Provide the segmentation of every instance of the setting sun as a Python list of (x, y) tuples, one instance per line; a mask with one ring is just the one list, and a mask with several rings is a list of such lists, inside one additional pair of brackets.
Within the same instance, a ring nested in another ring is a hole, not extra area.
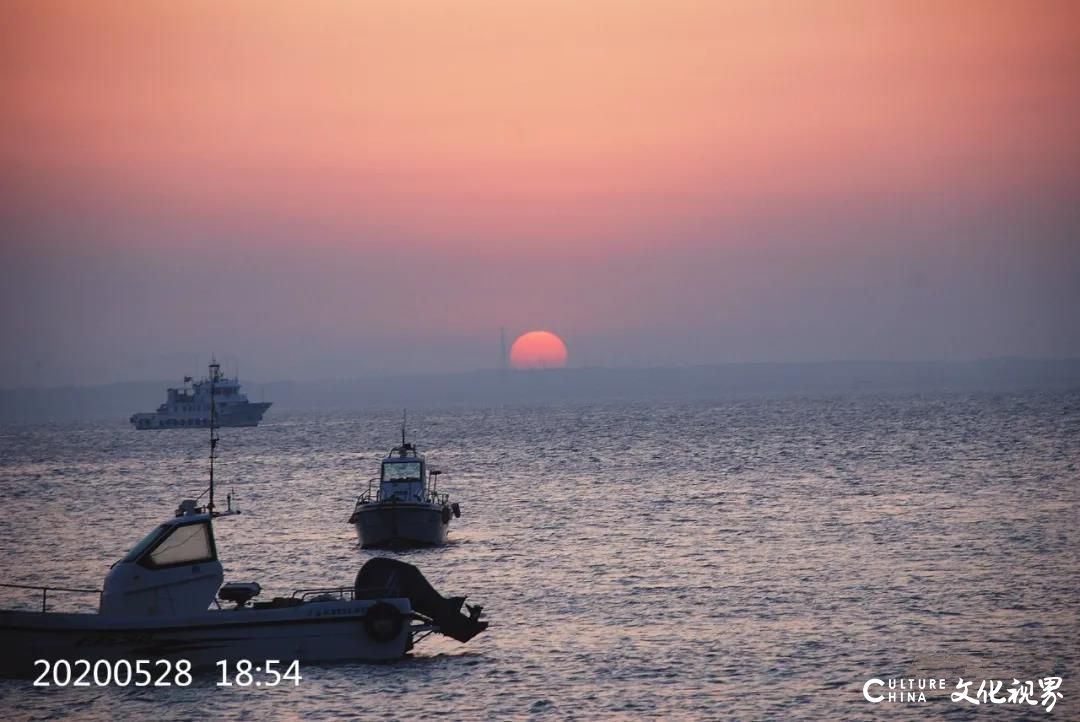
[(510, 353), (510, 359), (512, 366), (517, 369), (560, 368), (566, 367), (567, 353), (566, 345), (559, 336), (547, 331), (532, 331), (519, 336), (512, 345)]

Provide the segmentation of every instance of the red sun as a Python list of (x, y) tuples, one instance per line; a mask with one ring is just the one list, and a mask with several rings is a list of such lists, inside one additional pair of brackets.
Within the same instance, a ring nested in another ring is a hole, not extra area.
[(531, 331), (518, 337), (513, 344), (510, 351), (510, 359), (512, 366), (516, 369), (564, 368), (567, 360), (567, 349), (565, 344), (557, 335), (546, 331)]

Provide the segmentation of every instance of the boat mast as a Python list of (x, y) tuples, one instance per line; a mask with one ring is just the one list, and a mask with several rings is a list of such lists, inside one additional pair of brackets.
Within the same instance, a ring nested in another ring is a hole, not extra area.
[(406, 446), (406, 429), (407, 413), (407, 409), (403, 409), (403, 413), (402, 432), (402, 447)]

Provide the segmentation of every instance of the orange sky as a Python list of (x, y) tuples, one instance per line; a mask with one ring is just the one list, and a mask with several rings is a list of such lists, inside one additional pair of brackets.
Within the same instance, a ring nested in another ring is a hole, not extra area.
[(256, 2), (6, 2), (2, 61), (4, 186), (25, 204), (66, 202), (95, 209), (139, 208), (227, 216), (255, 213), (347, 227), (354, 222), (434, 244), (578, 243), (585, 236), (607, 250), (631, 228), (682, 218), (767, 210), (777, 203), (816, 203), (829, 198), (1001, 186), (1011, 189), (1074, 181), (1080, 156), (1075, 130), (1080, 13), (1075, 3), (927, 2), (535, 2), (421, 1), (280, 3)]
[(849, 358), (965, 358), (999, 355), (1080, 355), (1080, 331), (1070, 310), (1080, 303), (1080, 6), (1077, 2), (913, 1), (372, 0), (361, 2), (8, 0), (0, 15), (0, 341), (0, 378), (15, 384), (161, 377), (163, 358), (187, 357), (170, 374), (186, 374), (210, 349), (232, 354), (264, 378), (490, 367), (497, 330), (552, 329), (573, 349), (571, 363), (662, 363)]

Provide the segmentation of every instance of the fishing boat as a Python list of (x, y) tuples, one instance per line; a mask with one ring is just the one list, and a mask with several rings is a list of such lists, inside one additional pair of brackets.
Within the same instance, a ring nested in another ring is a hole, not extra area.
[[(101, 591), (2, 584), (41, 591), (41, 611), (0, 610), (0, 675), (22, 677), (40, 674), (42, 665), (83, 660), (135, 664), (139, 661), (174, 662), (192, 669), (247, 660), (280, 660), (284, 663), (327, 663), (347, 660), (378, 661), (402, 658), (418, 640), (434, 632), (465, 642), (488, 627), (479, 606), (464, 605), (464, 597), (445, 598), (435, 591), (415, 566), (387, 558), (372, 558), (360, 569), (351, 586), (297, 590), (290, 596), (255, 602), (262, 589), (257, 582), (225, 582), (213, 528), (219, 518), (238, 515), (230, 494), (223, 512), (215, 509), (213, 468), (218, 440), (216, 424), (211, 423), (209, 500), (201, 506), (198, 499), (182, 501), (174, 515), (157, 526), (109, 569)], [(100, 595), (97, 613), (55, 612), (48, 608), (49, 591), (88, 592)]]
[(444, 545), (447, 541), (449, 525), (453, 518), (460, 518), (460, 504), (450, 502), (449, 495), (438, 490), (439, 470), (428, 470), (427, 462), (414, 445), (406, 441), (405, 426), (403, 422), (401, 444), (392, 448), (381, 464), (380, 477), (369, 480), (367, 490), (357, 498), (349, 523), (354, 524), (363, 547), (403, 547)]

